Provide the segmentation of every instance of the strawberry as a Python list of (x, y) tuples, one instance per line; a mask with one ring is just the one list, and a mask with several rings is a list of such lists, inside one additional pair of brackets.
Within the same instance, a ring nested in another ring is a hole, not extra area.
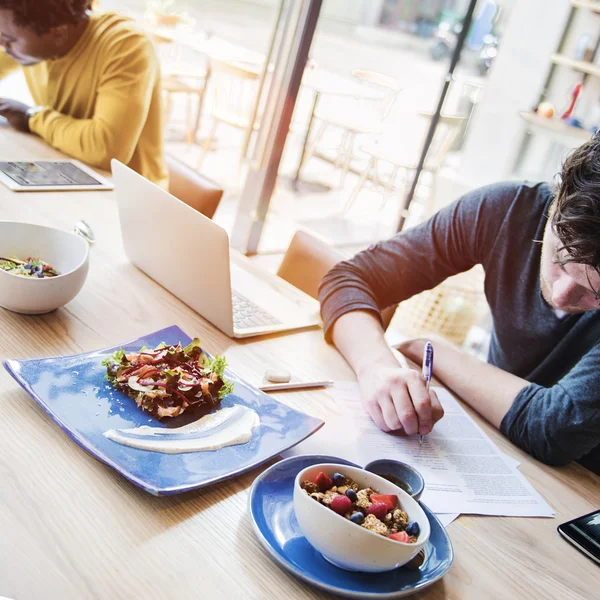
[(397, 508), (398, 504), (398, 496), (391, 494), (371, 494), (370, 499), (371, 503), (384, 503), (386, 506), (388, 511), (391, 511)]
[(366, 509), (366, 514), (372, 514), (381, 521), (383, 521), (388, 511), (387, 507), (384, 503), (380, 502), (376, 502), (369, 505)]
[(313, 482), (318, 486), (321, 492), (324, 492), (332, 487), (333, 483), (331, 478), (323, 472), (319, 472), (315, 477)]
[(409, 543), (410, 542), (410, 538), (406, 531), (400, 531), (389, 536), (389, 539), (391, 539), (405, 543)]
[(350, 499), (344, 495), (339, 495), (332, 498), (330, 504), (330, 508), (338, 514), (343, 515), (351, 509), (352, 503)]

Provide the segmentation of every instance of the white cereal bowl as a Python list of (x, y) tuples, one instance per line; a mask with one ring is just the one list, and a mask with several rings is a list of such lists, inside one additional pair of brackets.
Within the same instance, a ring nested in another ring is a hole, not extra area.
[(52, 278), (22, 277), (0, 270), (0, 306), (12, 311), (25, 314), (42, 314), (55, 310), (72, 300), (80, 291), (87, 277), (89, 265), (89, 245), (80, 235), (53, 228), (25, 223), (9, 221), (0, 221), (0, 257), (9, 258), (13, 255), (22, 259), (36, 257), (48, 263), (58, 271), (59, 275)]
[[(336, 566), (349, 571), (374, 572), (383, 572), (397, 568), (409, 562), (425, 546), (430, 534), (430, 524), (424, 512), (418, 503), (400, 488), (389, 481), (375, 474), (359, 468), (327, 463), (311, 466), (299, 472), (295, 479), (293, 499), (296, 517), (301, 530), (308, 541), (324, 558)], [(331, 477), (334, 473), (339, 472), (354, 480), (361, 488), (370, 487), (382, 494), (394, 494), (398, 496), (400, 508), (407, 513), (410, 521), (417, 521), (420, 527), (420, 534), (416, 543), (412, 544), (396, 541), (370, 531), (354, 523), (313, 499), (301, 487), (301, 482), (308, 480), (313, 481), (315, 476), (321, 471)]]

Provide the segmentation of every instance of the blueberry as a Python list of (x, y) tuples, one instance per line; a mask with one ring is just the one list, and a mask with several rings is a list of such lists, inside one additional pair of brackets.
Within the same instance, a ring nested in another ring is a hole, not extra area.
[(358, 511), (357, 512), (353, 512), (350, 517), (350, 520), (354, 523), (360, 525), (363, 523), (365, 518), (362, 512)]
[(34, 266), (30, 263), (26, 263), (28, 264), (25, 264), (23, 268), (26, 269), (32, 269), (32, 266)]
[(44, 277), (43, 272), (38, 272), (37, 274), (38, 278), (42, 278)]
[(340, 473), (334, 473), (331, 478), (335, 486), (341, 486), (345, 484), (346, 479), (344, 475)]
[(355, 490), (351, 488), (350, 488), (346, 490), (345, 495), (354, 503), (359, 499)]
[(414, 521), (410, 523), (409, 523), (406, 528), (406, 533), (410, 536), (418, 536), (420, 532), (420, 528), (418, 522)]

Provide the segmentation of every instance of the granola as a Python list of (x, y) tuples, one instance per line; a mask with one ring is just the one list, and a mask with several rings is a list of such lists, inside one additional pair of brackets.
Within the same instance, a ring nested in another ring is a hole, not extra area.
[(405, 543), (413, 543), (417, 542), (420, 532), (419, 524), (415, 521), (410, 522), (407, 513), (401, 509), (398, 497), (393, 494), (380, 494), (375, 490), (369, 487), (361, 489), (358, 484), (341, 473), (334, 473), (331, 477), (323, 472), (319, 472), (313, 481), (307, 480), (301, 483), (302, 489), (312, 498), (352, 522), (368, 530), (388, 538)]

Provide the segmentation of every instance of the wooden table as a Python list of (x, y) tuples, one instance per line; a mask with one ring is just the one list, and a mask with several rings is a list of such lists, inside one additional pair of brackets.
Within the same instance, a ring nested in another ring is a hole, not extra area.
[[(278, 568), (255, 538), (247, 513), (248, 490), (261, 469), (203, 490), (165, 498), (154, 497), (133, 486), (111, 469), (90, 457), (63, 434), (5, 371), (0, 368), (0, 595), (16, 600), (153, 599), (300, 599), (329, 597)], [(319, 329), (240, 342), (229, 339), (126, 261), (121, 243), (113, 192), (13, 193), (0, 185), (0, 219), (29, 221), (69, 229), (82, 217), (94, 228), (98, 241), (91, 251), (90, 275), (80, 295), (66, 307), (45, 316), (23, 316), (0, 309), (0, 357), (30, 358), (84, 352), (122, 342), (175, 323), (190, 335), (199, 335), (209, 350), (226, 354), (233, 369), (256, 384), (268, 366), (283, 366), (299, 377), (352, 379), (352, 372), (335, 350), (325, 344)], [(557, 511), (557, 519), (519, 519), (462, 516), (448, 528), (456, 553), (455, 565), (442, 580), (416, 597), (437, 599), (598, 598), (598, 567), (559, 538), (555, 530), (558, 523), (600, 507), (599, 478), (580, 467), (550, 468), (533, 461), (484, 424), (485, 429), (504, 451), (522, 462), (521, 470)], [(52, 158), (59, 155), (35, 138), (0, 128), (0, 159)], [(338, 410), (325, 390), (280, 394), (276, 397), (292, 406), (321, 417), (334, 418)]]

